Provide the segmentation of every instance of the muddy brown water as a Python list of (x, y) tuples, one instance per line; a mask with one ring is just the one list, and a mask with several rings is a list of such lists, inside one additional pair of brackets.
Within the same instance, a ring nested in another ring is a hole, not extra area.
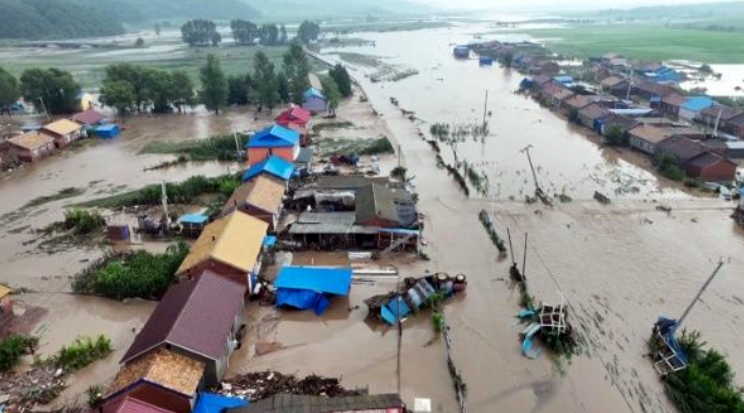
[[(445, 312), (454, 342), (454, 358), (468, 386), (467, 409), (472, 412), (673, 412), (660, 382), (644, 355), (651, 326), (659, 315), (678, 317), (721, 256), (728, 263), (688, 319), (686, 328), (700, 330), (709, 343), (727, 354), (736, 372), (744, 370), (744, 359), (737, 350), (742, 322), (743, 233), (729, 218), (733, 205), (713, 198), (697, 198), (659, 180), (637, 155), (599, 148), (584, 132), (528, 99), (513, 94), (522, 75), (495, 67), (479, 68), (476, 61), (452, 61), (451, 45), (471, 40), (463, 29), (438, 29), (413, 32), (361, 35), (376, 42), (376, 47), (344, 49), (387, 57), (394, 63), (418, 69), (420, 74), (396, 83), (370, 83), (362, 67), (352, 70), (399, 145), (419, 193), (421, 210), (426, 214), (427, 253), (433, 260), (399, 268), (404, 275), (421, 274), (425, 269), (466, 273), (470, 279), (466, 298), (447, 304)], [(363, 323), (364, 310), (348, 312), (345, 304), (333, 307), (333, 314), (319, 318), (307, 314), (279, 313), (280, 322), (269, 308), (248, 310), (261, 331), (260, 340), (283, 343), (284, 349), (251, 359), (248, 349), (233, 358), (232, 372), (273, 368), (288, 372), (342, 375), (344, 385), (368, 386), (373, 391), (397, 391), (396, 333)], [(564, 300), (571, 305), (571, 318), (584, 342), (581, 355), (557, 362), (544, 352), (537, 361), (521, 356), (517, 325), (518, 293), (507, 283), (509, 262), (500, 258), (476, 217), (481, 208), (491, 213), (502, 236), (508, 226), (517, 238), (517, 255), (522, 255), (522, 233), (529, 232), (527, 271), (531, 293), (540, 301), (556, 304)], [(481, 120), (484, 91), (489, 89), (491, 134), (484, 143), (474, 142), (462, 145), (461, 156), (484, 167), (498, 189), (487, 199), (465, 198), (444, 171), (437, 169), (431, 148), (417, 136), (420, 129), (428, 130), (428, 124), (408, 121), (388, 100), (393, 96), (424, 120), (464, 123)], [(441, 341), (433, 341), (429, 316), (423, 315), (405, 322), (399, 388), (409, 403), (416, 397), (432, 397), (435, 412), (457, 411)], [(576, 201), (551, 208), (509, 201), (533, 190), (526, 159), (518, 150), (531, 143), (539, 178), (551, 192), (564, 190)], [(350, 306), (389, 287), (381, 283), (373, 286), (354, 286), (349, 301)], [(605, 207), (590, 199), (595, 190), (606, 192), (614, 202)], [(674, 208), (670, 215), (655, 209), (662, 202)]]

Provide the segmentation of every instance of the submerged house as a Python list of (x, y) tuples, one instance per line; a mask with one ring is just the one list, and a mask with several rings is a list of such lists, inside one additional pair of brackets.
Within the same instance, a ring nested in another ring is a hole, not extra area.
[(295, 124), (300, 126), (304, 128), (307, 127), (311, 119), (312, 115), (309, 111), (300, 107), (294, 105), (289, 108), (278, 115), (275, 119), (276, 123), (286, 127), (291, 124)]
[(691, 159), (684, 165), (687, 175), (693, 178), (697, 178), (704, 181), (719, 182), (730, 182), (735, 178), (738, 165), (732, 161), (712, 152), (705, 152)]
[(76, 122), (66, 119), (61, 119), (52, 123), (42, 126), (41, 133), (51, 136), (54, 140), (56, 146), (59, 148), (66, 146), (82, 137), (82, 125)]
[[(729, 133), (739, 137), (744, 137), (744, 111), (724, 105), (720, 105), (716, 104), (701, 111), (697, 120), (702, 123), (712, 128), (718, 125), (718, 130)], [(743, 122), (736, 122), (737, 118), (743, 120)]]
[(277, 156), (289, 162), (293, 162), (298, 155), (300, 148), (300, 135), (297, 131), (275, 124), (264, 129), (253, 135), (245, 146), (249, 165), (254, 165), (272, 156)]
[(334, 267), (292, 266), (284, 266), (280, 270), (273, 285), (277, 288), (276, 297), (276, 307), (290, 307), (301, 310), (311, 309), (318, 315), (323, 314), (330, 304), (329, 296), (348, 296), (350, 290), (353, 270), (349, 267), (338, 268)]
[(658, 110), (663, 114), (675, 118), (679, 117), (679, 112), (681, 107), (685, 102), (687, 98), (683, 95), (674, 93), (666, 96), (662, 97), (660, 104), (658, 106)]
[(629, 130), (629, 142), (630, 146), (640, 151), (653, 156), (657, 150), (657, 145), (671, 137), (667, 129), (648, 125), (639, 125)]
[(309, 88), (303, 95), (303, 101), (302, 108), (308, 111), (313, 114), (323, 113), (328, 111), (328, 103), (327, 99), (321, 91), (315, 88)]
[(702, 143), (685, 137), (673, 136), (656, 145), (656, 155), (664, 155), (673, 156), (682, 166), (692, 159), (704, 153), (708, 150)]
[[(211, 271), (205, 271), (197, 277), (182, 280), (170, 287), (121, 360), (125, 365), (124, 370), (137, 367), (135, 363), (146, 363), (145, 358), (152, 353), (165, 349), (204, 364), (204, 385), (211, 386), (218, 384), (222, 378), (228, 365), (228, 358), (239, 345), (244, 330), (243, 321), (244, 297), (246, 293), (245, 285), (237, 283)], [(239, 250), (241, 246), (236, 244), (235, 248)]]
[(543, 85), (542, 92), (541, 94), (545, 103), (556, 108), (560, 108), (563, 102), (575, 95), (571, 90), (558, 83), (552, 81)]
[(578, 117), (581, 124), (586, 127), (594, 130), (601, 133), (598, 121), (603, 118), (607, 117), (611, 112), (597, 103), (592, 103), (578, 110)]
[(128, 398), (134, 399), (160, 407), (174, 413), (190, 413), (194, 405), (194, 400), (198, 389), (201, 385), (206, 365), (203, 361), (192, 358), (177, 351), (169, 350), (164, 347), (160, 347), (152, 351), (124, 366), (120, 369), (104, 396), (103, 407), (104, 412), (111, 411), (118, 411), (114, 407)]
[(259, 175), (254, 179), (250, 180), (237, 188), (226, 203), (222, 211), (222, 215), (228, 215), (234, 211), (238, 210), (252, 216), (262, 220), (268, 224), (268, 231), (273, 232), (277, 227), (283, 204), (283, 200), (286, 184), (280, 180), (264, 175)]
[(294, 172), (294, 165), (277, 156), (271, 156), (252, 166), (243, 173), (242, 180), (244, 182), (254, 179), (259, 176), (269, 176), (284, 182), (286, 187), (286, 182), (291, 178)]
[(269, 224), (259, 219), (239, 211), (235, 211), (231, 214), (218, 219), (206, 226), (175, 274), (185, 278), (193, 278), (208, 270), (230, 279), (244, 286), (251, 285), (251, 277), (259, 272), (261, 262), (260, 257), (263, 239), (266, 234)]
[(72, 116), (72, 120), (84, 126), (89, 127), (95, 126), (100, 124), (104, 120), (104, 116), (99, 112), (93, 109), (89, 109), (78, 113)]
[(54, 152), (55, 148), (55, 143), (54, 138), (45, 134), (34, 132), (30, 132), (25, 134), (13, 137), (7, 140), (9, 148), (9, 153), (13, 156), (22, 161), (29, 162), (33, 162)]

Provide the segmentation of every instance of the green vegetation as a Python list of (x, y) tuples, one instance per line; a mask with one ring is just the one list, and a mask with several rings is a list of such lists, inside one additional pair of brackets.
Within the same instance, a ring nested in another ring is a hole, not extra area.
[(90, 385), (86, 391), (87, 398), (88, 398), (87, 402), (89, 407), (92, 408), (96, 407), (103, 400), (103, 396), (106, 389), (101, 385)]
[(336, 111), (340, 103), (341, 97), (341, 93), (339, 90), (338, 86), (333, 78), (329, 76), (321, 76), (322, 91), (326, 98), (328, 103), (329, 113), (331, 117), (335, 117)]
[(76, 235), (85, 235), (90, 234), (105, 227), (106, 223), (105, 219), (98, 213), (94, 211), (92, 212), (87, 210), (75, 208), (71, 210), (65, 211), (65, 218), (63, 225), (64, 230), (71, 231)]
[(391, 177), (404, 181), (406, 180), (407, 173), (407, 169), (401, 166), (397, 166), (391, 170), (390, 175)]
[(358, 139), (331, 138), (318, 140), (319, 153), (323, 156), (328, 156), (336, 154), (343, 154), (372, 155), (388, 153), (394, 153), (394, 149), (389, 140), (385, 137), (380, 138)]
[(192, 47), (197, 46), (206, 46), (210, 45), (214, 46), (218, 46), (222, 39), (220, 34), (217, 30), (215, 23), (209, 20), (203, 19), (194, 19), (188, 21), (181, 26), (181, 35), (182, 41)]
[(5, 372), (14, 368), (17, 364), (22, 356), (27, 354), (31, 354), (34, 352), (39, 340), (37, 337), (18, 335), (11, 335), (0, 342), (0, 372)]
[(187, 244), (181, 242), (170, 246), (164, 254), (154, 254), (144, 251), (139, 251), (132, 253), (110, 255), (94, 263), (77, 275), (72, 284), (73, 291), (77, 293), (98, 295), (118, 300), (135, 297), (147, 299), (159, 299), (175, 279), (175, 273), (190, 249)]
[(200, 70), (200, 77), (202, 88), (199, 92), (200, 100), (208, 110), (213, 110), (215, 114), (219, 114), (220, 109), (226, 105), (228, 94), (228, 85), (227, 80), (223, 71), (219, 60), (215, 55), (209, 54), (205, 65)]
[[(201, 175), (193, 176), (180, 183), (166, 183), (166, 189), (170, 203), (194, 203), (200, 195), (211, 194), (225, 195), (228, 197), (232, 194), (232, 190), (240, 184), (240, 176), (228, 174), (212, 178), (208, 178)], [(140, 189), (108, 197), (96, 199), (78, 204), (79, 207), (121, 208), (130, 206), (153, 205), (159, 205), (161, 201), (161, 185), (153, 184)]]
[(504, 241), (500, 238), (495, 229), (493, 223), (488, 214), (484, 209), (479, 212), (479, 219), (490, 238), (501, 254), (507, 253), (506, 247)]
[(297, 38), (303, 43), (307, 44), (318, 39), (321, 30), (319, 24), (306, 20), (301, 23), (298, 29)]
[(654, 162), (659, 173), (665, 177), (677, 181), (683, 181), (686, 177), (686, 173), (679, 165), (677, 158), (672, 155), (666, 154), (658, 155), (654, 158)]
[(387, 137), (382, 137), (369, 142), (371, 143), (357, 153), (360, 155), (373, 155), (389, 153), (394, 153), (395, 150), (392, 144)]
[(0, 15), (0, 38), (13, 39), (65, 38), (115, 35), (125, 32), (122, 23), (110, 13), (99, 7), (95, 7), (95, 2), (84, 0), (0, 0), (0, 10), (4, 11)]
[(20, 97), (20, 89), (18, 81), (15, 77), (0, 67), (0, 115), (4, 109), (17, 102)]
[(337, 122), (332, 122), (318, 123), (313, 125), (312, 130), (313, 134), (318, 134), (322, 131), (328, 129), (343, 129), (352, 128), (356, 125), (349, 121), (335, 121)]
[(548, 46), (560, 54), (576, 56), (584, 58), (603, 55), (609, 52), (619, 53), (634, 59), (657, 61), (673, 59), (683, 59), (701, 61), (709, 63), (744, 63), (744, 44), (739, 33), (715, 32), (696, 29), (679, 29), (654, 23), (650, 24), (572, 25), (565, 28), (525, 30), (518, 30), (539, 38), (547, 39)]
[(669, 374), (664, 382), (666, 393), (681, 413), (695, 413), (699, 412), (722, 413), (739, 413), (744, 412), (744, 402), (742, 398), (742, 389), (737, 387), (734, 381), (734, 372), (723, 354), (713, 349), (704, 349), (707, 343), (700, 341), (700, 332), (683, 332), (679, 340), (680, 344), (687, 354), (689, 364), (686, 369)]
[(477, 192), (484, 196), (488, 196), (489, 182), (488, 177), (485, 172), (479, 174), (466, 160), (462, 162), (463, 169), (468, 180), (471, 185), (475, 188)]
[(352, 83), (351, 78), (348, 72), (344, 66), (338, 63), (336, 66), (329, 71), (329, 75), (335, 82), (342, 97), (347, 98), (353, 95)]
[(100, 335), (94, 340), (88, 337), (77, 338), (72, 344), (62, 347), (50, 360), (57, 368), (61, 368), (68, 372), (79, 370), (100, 359), (104, 358), (113, 351), (110, 339), (103, 335)]
[(258, 36), (258, 26), (254, 23), (249, 21), (238, 19), (233, 19), (230, 23), (231, 32), (236, 43), (242, 45), (252, 45), (254, 41)]
[(41, 196), (33, 199), (25, 204), (22, 208), (29, 208), (39, 206), (51, 202), (63, 199), (65, 199), (81, 195), (85, 192), (85, 188), (68, 187), (63, 189), (52, 195)]
[(296, 104), (301, 105), (304, 99), (304, 93), (310, 86), (310, 84), (308, 76), (310, 72), (310, 64), (302, 47), (298, 44), (294, 42), (283, 58), (283, 70), (288, 82), (289, 90), (289, 96), (291, 101)]
[(606, 143), (613, 146), (627, 146), (629, 142), (629, 137), (619, 126), (615, 125), (616, 126), (612, 126), (605, 137)]
[(46, 111), (52, 114), (65, 114), (72, 113), (80, 109), (78, 97), (81, 91), (80, 85), (75, 81), (70, 73), (56, 68), (44, 69), (26, 69), (20, 77), (21, 85), (21, 91), (26, 100), (31, 102), (38, 108), (42, 108)]
[[(225, 135), (223, 136), (217, 136), (206, 139), (180, 141), (176, 142), (168, 142), (158, 141), (147, 144), (140, 152), (140, 154), (176, 154), (188, 156), (188, 160), (197, 161), (222, 160), (235, 160), (236, 152), (236, 141), (234, 135)], [(248, 141), (248, 135), (239, 134), (237, 138), (241, 150)]]
[(184, 106), (189, 106), (195, 104), (193, 83), (184, 71), (175, 71), (171, 72), (134, 64), (123, 63), (111, 65), (107, 67), (100, 98), (103, 104), (116, 108), (120, 114), (145, 111), (151, 108), (152, 112), (159, 113), (168, 113), (176, 109), (181, 112)]

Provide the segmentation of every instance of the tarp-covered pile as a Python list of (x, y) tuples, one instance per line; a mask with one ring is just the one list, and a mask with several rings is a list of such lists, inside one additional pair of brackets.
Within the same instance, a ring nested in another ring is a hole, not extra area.
[(274, 284), (277, 289), (276, 296), (276, 307), (287, 306), (302, 310), (311, 309), (318, 315), (322, 315), (330, 304), (328, 295), (348, 296), (351, 284), (352, 268), (293, 266), (285, 266), (279, 272)]

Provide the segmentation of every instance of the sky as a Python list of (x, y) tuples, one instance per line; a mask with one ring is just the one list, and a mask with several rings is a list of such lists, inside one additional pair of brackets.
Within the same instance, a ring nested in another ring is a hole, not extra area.
[(537, 10), (552, 11), (586, 9), (624, 8), (661, 5), (666, 5), (719, 2), (723, 0), (624, 0), (620, 2), (616, 0), (496, 0), (413, 0), (416, 2), (449, 9), (487, 9), (509, 11), (533, 11)]

